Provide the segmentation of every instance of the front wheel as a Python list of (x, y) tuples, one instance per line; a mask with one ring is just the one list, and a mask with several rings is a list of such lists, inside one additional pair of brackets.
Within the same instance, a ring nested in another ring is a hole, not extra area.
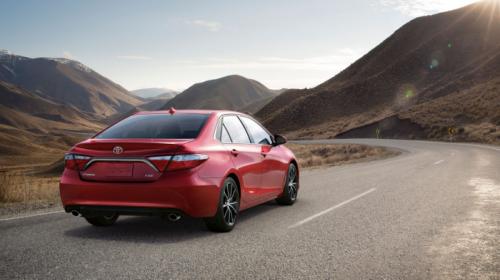
[(238, 186), (236, 182), (233, 178), (227, 177), (224, 182), (221, 190), (217, 213), (214, 217), (209, 218), (205, 218), (205, 222), (207, 227), (212, 231), (219, 232), (227, 232), (231, 231), (234, 227), (236, 223), (239, 211), (240, 196)]
[(276, 200), (279, 204), (286, 205), (290, 205), (294, 204), (297, 198), (298, 190), (298, 173), (297, 166), (293, 163), (289, 165), (286, 181), (285, 179), (285, 184), (282, 196), (276, 199)]
[(89, 217), (85, 217), (88, 223), (92, 224), (92, 225), (100, 227), (109, 226), (113, 225), (115, 223), (119, 216), (118, 214), (109, 214), (111, 215), (95, 216)]

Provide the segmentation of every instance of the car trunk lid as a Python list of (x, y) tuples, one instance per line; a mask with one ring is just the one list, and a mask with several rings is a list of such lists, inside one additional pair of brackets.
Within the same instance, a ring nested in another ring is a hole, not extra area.
[(131, 139), (123, 140), (119, 139), (115, 140), (111, 139), (90, 139), (76, 145), (72, 150), (73, 154), (85, 155), (91, 157), (88, 161), (79, 171), (81, 178), (88, 181), (115, 182), (145, 182), (157, 180), (162, 174), (162, 170), (147, 158), (153, 156), (164, 156), (173, 155), (183, 150), (185, 144), (193, 140), (145, 139)]

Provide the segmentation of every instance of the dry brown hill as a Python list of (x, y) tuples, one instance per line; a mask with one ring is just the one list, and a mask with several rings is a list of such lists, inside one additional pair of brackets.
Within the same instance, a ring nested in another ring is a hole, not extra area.
[(111, 115), (122, 114), (133, 109), (144, 102), (141, 99), (132, 95), (125, 89), (80, 63), (72, 60), (57, 58), (29, 58), (12, 54), (5, 51), (0, 52), (0, 166), (42, 163), (61, 158), (64, 152), (70, 146), (82, 139), (87, 137), (104, 127), (104, 121)]
[(195, 84), (169, 101), (161, 108), (166, 109), (173, 107), (180, 109), (216, 109), (239, 110), (252, 103), (273, 97), (277, 95), (277, 93), (269, 89), (259, 82), (236, 75), (232, 75), (221, 78), (207, 81)]
[(375, 137), (376, 133), (382, 137), (448, 139), (450, 127), (455, 133), (454, 138), (470, 141), (500, 142), (500, 4), (496, 1), (485, 1), (456, 10), (435, 15), (418, 18), (405, 25), (367, 54), (333, 78), (312, 89), (287, 91), (265, 106), (257, 115), (271, 129), (298, 138), (323, 137)]
[(100, 126), (96, 125), (97, 121), (94, 116), (80, 112), (75, 107), (59, 104), (46, 99), (6, 82), (0, 81), (0, 124), (6, 125), (39, 133), (49, 133), (55, 130), (91, 131), (99, 128)]
[(11, 84), (0, 81), (0, 166), (38, 162), (46, 162), (62, 156), (63, 151), (73, 144), (85, 134), (90, 134), (104, 127), (94, 116), (82, 113), (73, 107), (52, 102), (32, 93)]
[(99, 116), (108, 116), (120, 112), (125, 112), (142, 103), (139, 98), (131, 94), (124, 88), (106, 78), (84, 65), (76, 61), (62, 58), (30, 58), (3, 52), (0, 55), (0, 80), (17, 86), (33, 93), (45, 99), (61, 104), (73, 106), (81, 111), (95, 114)]

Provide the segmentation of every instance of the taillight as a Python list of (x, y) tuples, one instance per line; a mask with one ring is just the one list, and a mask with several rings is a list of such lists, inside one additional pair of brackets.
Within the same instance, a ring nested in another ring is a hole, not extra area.
[(82, 155), (74, 154), (65, 154), (64, 158), (65, 162), (65, 168), (76, 170), (82, 170), (84, 169), (86, 164), (90, 161), (91, 157)]
[(194, 168), (199, 165), (208, 159), (208, 155), (198, 154), (183, 154), (185, 155), (166, 156), (162, 156), (152, 157), (148, 158), (158, 169), (161, 173), (166, 169), (170, 171)]
[(184, 155), (175, 155), (168, 166), (168, 171), (178, 170), (185, 169), (193, 168), (199, 165), (208, 159), (208, 155), (198, 154), (186, 154)]
[(163, 172), (168, 164), (172, 157), (170, 156), (157, 156), (153, 157), (149, 157), (148, 160), (161, 172)]

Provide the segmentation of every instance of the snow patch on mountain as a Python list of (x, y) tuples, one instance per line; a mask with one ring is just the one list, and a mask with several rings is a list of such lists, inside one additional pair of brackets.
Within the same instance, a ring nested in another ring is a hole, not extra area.
[(66, 64), (74, 67), (79, 70), (84, 72), (91, 73), (92, 71), (92, 69), (85, 65), (77, 61), (65, 58), (44, 58), (46, 59), (54, 61), (62, 64)]

